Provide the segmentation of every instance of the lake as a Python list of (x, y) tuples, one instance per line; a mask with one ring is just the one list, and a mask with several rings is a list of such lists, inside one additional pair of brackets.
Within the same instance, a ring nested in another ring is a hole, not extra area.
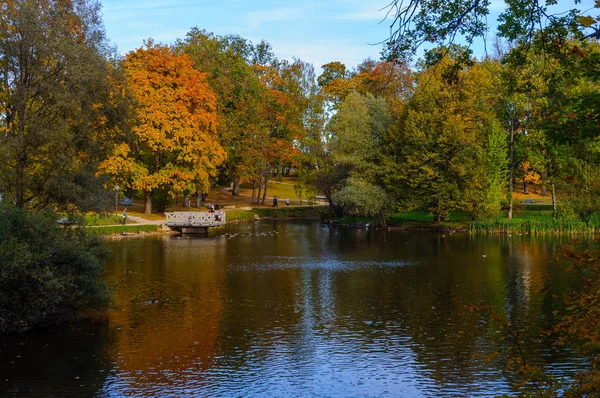
[(553, 261), (561, 242), (555, 238), (520, 236), (477, 237), (464, 234), (389, 231), (380, 232), (365, 228), (329, 228), (312, 221), (265, 221), (230, 225), (211, 231), (208, 237), (162, 236), (111, 242), (105, 277), (113, 290), (113, 307), (102, 325), (85, 323), (76, 326), (0, 339), (0, 396), (91, 396), (332, 397), (420, 397), (493, 396), (511, 392), (511, 377), (500, 360), (486, 361), (480, 357), (500, 348), (502, 332), (484, 313), (468, 311), (466, 305), (491, 304), (524, 331), (525, 355), (531, 363), (542, 364), (551, 372), (565, 376), (583, 364), (574, 354), (554, 348), (552, 338), (538, 332), (550, 327), (558, 302), (552, 294), (564, 292), (570, 284), (559, 263)]

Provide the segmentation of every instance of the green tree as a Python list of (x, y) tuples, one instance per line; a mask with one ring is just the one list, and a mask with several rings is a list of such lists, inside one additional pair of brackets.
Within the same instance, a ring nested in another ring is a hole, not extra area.
[(471, 188), (464, 193), (466, 197), (465, 202), (466, 209), (470, 214), (473, 219), (480, 219), (491, 218), (497, 216), (501, 209), (501, 203), (505, 195), (507, 183), (507, 144), (506, 135), (499, 122), (493, 120), (485, 124), (484, 138), (485, 140), (484, 146), (478, 148), (477, 161), (480, 165), (479, 172), (475, 175)]
[[(427, 43), (448, 48), (458, 40), (462, 40), (469, 46), (478, 38), (485, 39), (492, 22), (489, 18), (490, 12), (490, 0), (448, 0), (441, 6), (438, 0), (411, 0), (407, 1), (393, 0), (388, 7), (393, 18), (390, 36), (384, 54), (391, 59), (403, 58), (413, 56), (421, 46)], [(574, 7), (565, 13), (562, 9), (556, 9), (557, 0), (507, 0), (503, 11), (499, 15), (497, 20), (499, 35), (512, 42), (530, 43), (537, 31), (546, 30), (542, 40), (549, 52), (556, 50), (556, 44), (564, 41), (569, 37), (583, 37), (583, 32), (590, 33), (592, 26), (598, 19), (597, 10), (600, 4), (596, 1), (593, 11), (582, 12), (576, 8), (580, 4), (580, 0), (571, 0), (568, 6)], [(595, 30), (587, 36), (597, 37), (599, 31)], [(567, 2), (560, 2), (563, 7)]]
[(354, 92), (349, 94), (340, 105), (339, 110), (332, 122), (331, 129), (334, 135), (331, 146), (331, 155), (336, 166), (342, 170), (342, 174), (348, 174), (337, 193), (333, 194), (333, 199), (347, 207), (352, 206), (360, 207), (362, 213), (371, 216), (377, 216), (381, 225), (386, 227), (386, 218), (393, 208), (393, 197), (387, 191), (383, 182), (385, 171), (384, 165), (385, 152), (382, 147), (391, 121), (387, 104), (383, 98), (376, 98), (369, 94), (364, 95)]
[(108, 302), (107, 290), (101, 279), (103, 249), (100, 240), (87, 235), (82, 228), (58, 224), (56, 216), (37, 212), (30, 212), (2, 205), (0, 209), (0, 333), (15, 332), (22, 332), (39, 326), (55, 324), (87, 315), (92, 311), (106, 309)]
[[(90, 188), (97, 195), (99, 185), (93, 173), (99, 153), (99, 146), (94, 136), (110, 116), (110, 87), (108, 83), (109, 69), (103, 28), (97, 3), (84, 0), (70, 1), (38, 0), (11, 0), (0, 3), (0, 190), (19, 207), (41, 208), (89, 195)], [(77, 197), (68, 194), (77, 191)], [(74, 189), (62, 189), (67, 186)]]
[[(390, 152), (393, 159), (386, 182), (389, 188), (394, 190), (401, 208), (408, 209), (424, 206), (433, 214), (436, 221), (448, 220), (449, 210), (464, 208), (468, 199), (473, 199), (475, 195), (469, 191), (480, 188), (484, 185), (479, 162), (485, 152), (484, 146), (486, 129), (494, 131), (491, 127), (493, 122), (487, 113), (488, 106), (482, 106), (490, 89), (483, 82), (481, 69), (458, 71), (456, 78), (448, 79), (443, 72), (451, 67), (449, 59), (442, 59), (440, 67), (432, 66), (422, 72), (418, 77), (418, 86), (389, 137)], [(479, 178), (480, 184), (473, 185)]]

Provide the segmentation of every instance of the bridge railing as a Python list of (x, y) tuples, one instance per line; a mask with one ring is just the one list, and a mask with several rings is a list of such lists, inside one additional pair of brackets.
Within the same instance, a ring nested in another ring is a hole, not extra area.
[(226, 214), (224, 211), (221, 218), (219, 218), (219, 212), (212, 213), (196, 212), (171, 212), (169, 213), (164, 213), (166, 216), (166, 225), (170, 227), (205, 227), (222, 225), (226, 223)]

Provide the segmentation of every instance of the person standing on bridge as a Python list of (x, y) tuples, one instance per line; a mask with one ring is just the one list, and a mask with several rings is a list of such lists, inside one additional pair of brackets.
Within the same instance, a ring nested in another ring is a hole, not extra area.
[(127, 213), (125, 208), (123, 211), (123, 216), (122, 214), (123, 220), (123, 225), (125, 225), (127, 220)]

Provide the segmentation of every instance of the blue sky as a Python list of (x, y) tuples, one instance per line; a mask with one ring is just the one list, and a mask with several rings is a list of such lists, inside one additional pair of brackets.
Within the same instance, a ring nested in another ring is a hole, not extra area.
[(109, 39), (116, 45), (122, 54), (141, 46), (144, 39), (151, 37), (162, 43), (171, 44), (178, 38), (183, 38), (193, 25), (219, 35), (237, 34), (256, 43), (263, 39), (271, 43), (277, 56), (288, 59), (296, 57), (314, 64), (316, 68), (329, 61), (341, 61), (352, 67), (368, 57), (378, 58), (382, 45), (369, 45), (385, 40), (389, 33), (389, 21), (380, 22), (385, 16), (385, 10), (379, 11), (389, 3), (385, 0), (368, 1), (352, 0), (309, 1), (288, 0), (284, 1), (253, 1), (231, 0), (214, 1), (196, 0), (156, 0), (152, 1), (132, 0), (102, 0), (105, 25)]
[[(383, 20), (386, 14), (385, 7), (391, 0), (324, 0), (320, 1), (304, 0), (254, 0), (101, 0), (103, 7), (104, 22), (109, 40), (116, 45), (122, 55), (143, 45), (143, 40), (151, 37), (157, 42), (172, 44), (177, 38), (184, 38), (187, 32), (195, 26), (220, 35), (237, 34), (256, 43), (263, 39), (272, 44), (275, 54), (280, 58), (291, 59), (295, 57), (312, 63), (318, 71), (322, 64), (333, 61), (341, 61), (352, 68), (368, 57), (378, 59), (381, 51), (381, 45), (371, 45), (385, 40), (388, 36), (391, 19)], [(504, 6), (503, 0), (491, 0), (489, 21), (494, 21), (498, 13)], [(475, 55), (482, 56), (484, 43), (479, 42), (474, 48)], [(594, 0), (583, 0), (579, 8), (585, 9), (585, 4), (592, 5)], [(564, 1), (571, 6), (573, 1)]]

